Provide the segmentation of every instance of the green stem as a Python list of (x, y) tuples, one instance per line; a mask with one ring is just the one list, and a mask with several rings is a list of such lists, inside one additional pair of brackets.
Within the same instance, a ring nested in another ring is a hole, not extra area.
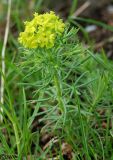
[[(14, 119), (16, 119), (14, 111), (14, 110), (11, 106), (11, 110), (13, 114), (13, 116), (11, 115), (9, 111), (5, 108), (3, 104), (1, 104), (2, 107), (4, 112), (5, 112), (11, 122), (13, 126), (14, 134), (15, 134), (16, 142), (17, 147), (18, 155), (20, 155), (20, 147), (19, 143), (20, 143), (18, 131), (17, 127), (17, 123), (14, 122), (18, 122)], [(13, 118), (14, 115), (15, 118)]]
[(60, 83), (59, 78), (58, 72), (59, 71), (55, 70), (54, 79), (54, 83), (56, 88), (57, 94), (57, 99), (59, 107), (59, 108), (63, 114), (64, 110), (65, 112), (64, 104), (62, 98), (62, 92)]
[(88, 148), (88, 144), (87, 140), (86, 133), (84, 125), (84, 122), (82, 117), (81, 112), (80, 104), (78, 95), (76, 95), (77, 102), (78, 106), (78, 111), (80, 123), (81, 131), (82, 132), (83, 144), (86, 156), (86, 158), (87, 160), (91, 160), (89, 154)]
[(20, 157), (20, 144), (19, 146), (20, 143), (18, 131), (16, 124), (13, 122), (11, 123), (13, 123), (13, 127), (15, 135), (17, 148), (18, 154)]

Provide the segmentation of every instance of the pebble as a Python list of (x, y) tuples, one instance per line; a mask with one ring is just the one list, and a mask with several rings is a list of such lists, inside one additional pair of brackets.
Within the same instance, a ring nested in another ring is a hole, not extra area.
[(107, 8), (108, 13), (113, 14), (113, 5), (108, 5)]
[(87, 30), (85, 31), (89, 33), (94, 31), (98, 28), (97, 27), (96, 25), (88, 25), (89, 26), (86, 26), (85, 30)]

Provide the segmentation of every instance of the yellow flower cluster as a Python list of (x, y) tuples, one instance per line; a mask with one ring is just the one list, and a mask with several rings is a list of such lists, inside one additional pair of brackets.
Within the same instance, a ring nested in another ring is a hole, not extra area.
[(63, 31), (64, 31), (65, 25), (62, 20), (57, 16), (56, 16), (54, 12), (50, 11), (52, 12), (38, 15), (38, 13), (35, 13), (34, 16), (33, 20), (25, 22), (25, 31), (20, 33), (18, 40), (24, 47), (29, 48), (36, 48), (41, 47), (41, 48), (45, 47), (48, 48), (52, 48), (54, 45), (56, 37), (62, 35)]

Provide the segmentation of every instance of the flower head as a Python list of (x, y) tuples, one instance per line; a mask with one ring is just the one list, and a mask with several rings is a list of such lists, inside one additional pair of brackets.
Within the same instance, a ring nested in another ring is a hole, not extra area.
[(65, 26), (65, 25), (62, 20), (57, 16), (56, 16), (54, 12), (50, 11), (52, 12), (38, 15), (38, 13), (36, 13), (34, 14), (34, 18), (30, 21), (28, 23), (28, 21), (23, 24), (25, 24), (25, 28), (24, 32), (21, 32), (18, 39), (19, 41), (24, 47), (29, 48), (37, 48), (39, 47), (44, 48), (42, 47), (48, 48), (52, 48), (54, 46), (55, 40), (57, 36), (61, 36), (64, 30)]

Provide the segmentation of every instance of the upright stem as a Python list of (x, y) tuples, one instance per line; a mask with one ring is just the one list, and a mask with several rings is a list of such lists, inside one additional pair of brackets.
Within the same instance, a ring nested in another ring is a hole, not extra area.
[(88, 148), (88, 144), (86, 134), (85, 128), (83, 120), (81, 113), (81, 111), (79, 99), (78, 95), (76, 94), (77, 103), (78, 107), (78, 112), (79, 116), (80, 124), (82, 135), (83, 142), (84, 150), (86, 155), (86, 159), (89, 160), (91, 160), (89, 154)]
[[(17, 120), (14, 118), (16, 118), (14, 113), (13, 112), (14, 107), (11, 111), (13, 113), (11, 114), (2, 104), (3, 111), (4, 111), (11, 122), (12, 123), (15, 136), (15, 138), (17, 149), (18, 154), (20, 157), (20, 144), (19, 133), (18, 129)], [(12, 105), (12, 107), (13, 107), (13, 106)]]
[(16, 122), (13, 122), (13, 126), (15, 135), (17, 148), (18, 154), (20, 157), (20, 141), (17, 127), (15, 123)]
[(56, 57), (52, 56), (54, 55), (50, 53), (52, 52), (48, 52), (48, 56), (51, 63), (52, 61), (54, 65), (53, 64), (54, 73), (54, 77), (53, 81), (54, 79), (54, 84), (56, 88), (57, 94), (57, 99), (59, 108), (61, 112), (61, 113), (65, 113), (65, 108), (64, 103), (62, 97), (62, 92), (61, 85), (59, 77), (58, 71), (55, 67), (56, 63)]
[(54, 81), (54, 83), (56, 88), (57, 94), (57, 99), (59, 107), (59, 109), (60, 109), (62, 113), (66, 110), (65, 109), (64, 106), (65, 108), (62, 98), (62, 92), (60, 83), (59, 78), (58, 72), (55, 68)]

